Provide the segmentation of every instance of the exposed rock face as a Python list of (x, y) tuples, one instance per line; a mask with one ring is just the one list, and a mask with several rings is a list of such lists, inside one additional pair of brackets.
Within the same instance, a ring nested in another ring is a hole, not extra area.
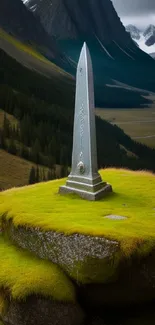
[(136, 40), (139, 40), (141, 36), (140, 34), (141, 34), (140, 30), (135, 26), (130, 24), (126, 26), (126, 31), (130, 33), (131, 37)]
[(2, 316), (4, 322), (9, 325), (35, 325), (33, 324), (40, 325), (81, 325), (84, 318), (84, 314), (81, 309), (78, 305), (68, 304), (55, 302), (51, 300), (31, 296), (26, 301), (22, 302), (14, 301), (12, 299), (8, 306), (6, 314)]
[[(60, 266), (67, 274), (78, 282), (87, 283), (98, 282), (102, 282), (110, 278), (115, 270), (113, 270), (113, 257), (119, 250), (119, 244), (115, 241), (110, 240), (103, 238), (83, 235), (79, 234), (67, 235), (60, 233), (50, 231), (46, 232), (43, 232), (37, 228), (33, 229), (34, 228), (14, 227), (12, 223), (9, 228), (9, 235), (14, 242), (16, 244), (34, 253), (41, 258), (50, 260)], [(106, 270), (102, 269), (106, 264)]]
[(153, 57), (152, 55), (154, 54), (155, 48), (155, 27), (154, 25), (150, 25), (144, 30), (146, 31), (139, 30), (136, 26), (132, 25), (128, 25), (127, 27), (126, 25), (126, 31), (130, 33), (132, 39), (134, 40), (138, 47), (148, 54)]
[(130, 306), (138, 303), (138, 304), (155, 299), (155, 251), (148, 256), (144, 258), (140, 258), (136, 257), (131, 260), (125, 259), (120, 265), (120, 266), (117, 278), (113, 283), (101, 284), (100, 285), (94, 284), (83, 286), (80, 287), (79, 293), (84, 304), (94, 307), (101, 307), (105, 306), (109, 307), (112, 305), (116, 307)]
[(153, 252), (146, 257), (132, 256), (130, 258), (120, 257), (120, 246), (116, 241), (108, 240), (104, 238), (80, 235), (80, 234), (67, 235), (50, 231), (44, 233), (37, 228), (14, 227), (11, 222), (7, 227), (8, 234), (15, 244), (34, 253), (41, 258), (50, 260), (54, 263), (58, 264), (76, 283), (78, 291), (78, 301), (85, 305), (97, 308), (99, 307), (115, 305), (116, 306), (141, 303), (155, 298), (155, 253)]
[(144, 35), (144, 36), (146, 40), (145, 44), (149, 46), (154, 45), (155, 43), (155, 26), (153, 25), (149, 25), (147, 29), (145, 30)]
[[(96, 1), (90, 0), (86, 2), (77, 0), (72, 1), (70, 0), (47, 0), (45, 5), (44, 0), (30, 0), (26, 3), (30, 9), (40, 17), (42, 23), (46, 29), (51, 35), (55, 35), (59, 39), (76, 39), (80, 36), (97, 34), (96, 35), (101, 41), (105, 40), (108, 42), (114, 39), (123, 43), (124, 38), (130, 42), (130, 38), (125, 34), (125, 29), (118, 19), (116, 12), (113, 7), (112, 2), (108, 0), (98, 0)], [(118, 29), (116, 31), (116, 24)]]
[(0, 27), (4, 28), (7, 31), (25, 41), (30, 42), (37, 45), (41, 47), (46, 47), (49, 51), (51, 59), (54, 58), (61, 58), (61, 53), (58, 49), (54, 39), (50, 36), (48, 34), (43, 27), (40, 22), (24, 5), (21, 0), (0, 0)]
[(155, 59), (155, 53), (152, 53), (150, 54), (153, 59)]

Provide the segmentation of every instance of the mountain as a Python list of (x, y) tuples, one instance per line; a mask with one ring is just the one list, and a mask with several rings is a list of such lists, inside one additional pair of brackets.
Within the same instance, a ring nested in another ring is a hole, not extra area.
[(126, 26), (126, 31), (129, 32), (132, 38), (132, 39), (137, 40), (139, 40), (141, 36), (141, 31), (135, 26), (130, 24)]
[(39, 18), (42, 24), (48, 33), (56, 38), (61, 49), (69, 59), (73, 66), (72, 70), (65, 69), (71, 73), (75, 73), (75, 68), (83, 42), (86, 41), (91, 53), (93, 63), (95, 78), (95, 85), (96, 105), (103, 107), (135, 107), (146, 106), (149, 102), (143, 97), (144, 93), (143, 90), (151, 91), (155, 91), (154, 77), (155, 69), (155, 62), (147, 55), (138, 48), (124, 28), (110, 0), (98, 0), (94, 1), (90, 0), (85, 1), (81, 0), (28, 0), (26, 3), (27, 7), (33, 12), (35, 16)]
[[(0, 0), (0, 49), (2, 49), (1, 56), (3, 51), (14, 58), (18, 62), (31, 70), (40, 73), (37, 77), (30, 76), (24, 80), (19, 74), (20, 66), (18, 72), (18, 65), (16, 73), (18, 77), (16, 81), (17, 83), (21, 82), (21, 87), (29, 88), (32, 93), (40, 91), (43, 100), (46, 96), (46, 87), (51, 90), (51, 96), (53, 96), (53, 101), (58, 104), (63, 103), (69, 105), (73, 105), (73, 101), (75, 84), (74, 78), (63, 70), (63, 66), (67, 67), (69, 64), (66, 57), (59, 48), (54, 38), (47, 33), (37, 17), (36, 18), (30, 10), (28, 10), (21, 0)], [(40, 74), (44, 74), (44, 87), (40, 88)], [(6, 78), (6, 85), (9, 81), (10, 77), (13, 80), (13, 69), (11, 65), (10, 70), (12, 72), (12, 76), (11, 76)], [(2, 66), (2, 60), (1, 62), (1, 73), (4, 68), (4, 75), (8, 73), (6, 67)], [(4, 82), (3, 77), (1, 82)], [(50, 61), (46, 59), (48, 57)]]
[(151, 56), (154, 60), (155, 58), (155, 53), (150, 53)]
[(153, 25), (149, 25), (147, 29), (145, 30), (143, 34), (145, 38), (146, 41), (145, 44), (150, 47), (151, 46), (155, 44), (155, 26)]
[(128, 25), (127, 27), (126, 25), (126, 31), (129, 32), (132, 38), (138, 45), (140, 49), (149, 54), (152, 56), (151, 53), (153, 52), (154, 54), (155, 50), (155, 27), (154, 25), (150, 25), (143, 31), (138, 29), (136, 26), (132, 25)]
[(42, 25), (39, 20), (33, 14), (33, 13), (26, 8), (21, 0), (0, 0), (0, 27), (12, 35), (25, 42), (37, 48), (39, 52), (43, 54), (50, 59), (55, 62), (62, 66), (65, 59), (64, 55), (62, 53), (58, 47), (54, 38), (47, 33)]

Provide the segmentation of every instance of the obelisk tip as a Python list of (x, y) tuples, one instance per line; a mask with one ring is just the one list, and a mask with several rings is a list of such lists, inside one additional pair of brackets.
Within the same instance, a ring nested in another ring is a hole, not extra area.
[(86, 42), (83, 43), (82, 52), (85, 51), (86, 52), (88, 48)]
[(88, 57), (90, 57), (88, 48), (86, 42), (85, 43), (84, 41), (83, 46), (81, 50), (80, 56), (78, 64), (78, 67), (84, 64), (84, 66), (87, 61)]

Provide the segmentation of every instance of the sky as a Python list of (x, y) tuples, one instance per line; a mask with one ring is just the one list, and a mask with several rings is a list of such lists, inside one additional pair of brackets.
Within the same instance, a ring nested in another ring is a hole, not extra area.
[(112, 0), (112, 1), (119, 16), (124, 25), (133, 24), (137, 26), (137, 27), (141, 29), (145, 29), (149, 24), (154, 24), (155, 26), (155, 0)]

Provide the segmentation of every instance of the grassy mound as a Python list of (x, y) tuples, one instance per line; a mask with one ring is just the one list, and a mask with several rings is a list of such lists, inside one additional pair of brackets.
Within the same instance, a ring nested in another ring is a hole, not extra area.
[[(32, 294), (37, 294), (52, 298), (59, 301), (64, 301), (75, 302), (75, 293), (74, 288), (72, 284), (65, 274), (60, 270), (60, 268), (50, 262), (41, 260), (28, 253), (17, 248), (13, 246), (1, 237), (0, 240), (0, 289), (3, 288), (10, 291), (11, 296), (15, 299), (23, 299)], [(0, 299), (0, 309), (3, 309), (3, 305)]]
[[(5, 191), (0, 194), (0, 216), (6, 218), (7, 220), (12, 219), (14, 225), (22, 225), (34, 227), (38, 227), (44, 230), (53, 230), (69, 234), (78, 233), (87, 234), (95, 236), (103, 236), (107, 238), (118, 240), (121, 244), (122, 251), (126, 254), (129, 254), (139, 247), (139, 243), (141, 248), (140, 253), (144, 253), (153, 247), (155, 243), (155, 176), (147, 172), (134, 172), (126, 170), (109, 169), (101, 171), (101, 175), (104, 180), (112, 184), (114, 193), (97, 202), (91, 202), (80, 199), (77, 195), (60, 196), (58, 193), (59, 186), (65, 183), (65, 179), (48, 182), (22, 188)], [(127, 217), (123, 220), (109, 220), (104, 217), (108, 215), (117, 215)]]

